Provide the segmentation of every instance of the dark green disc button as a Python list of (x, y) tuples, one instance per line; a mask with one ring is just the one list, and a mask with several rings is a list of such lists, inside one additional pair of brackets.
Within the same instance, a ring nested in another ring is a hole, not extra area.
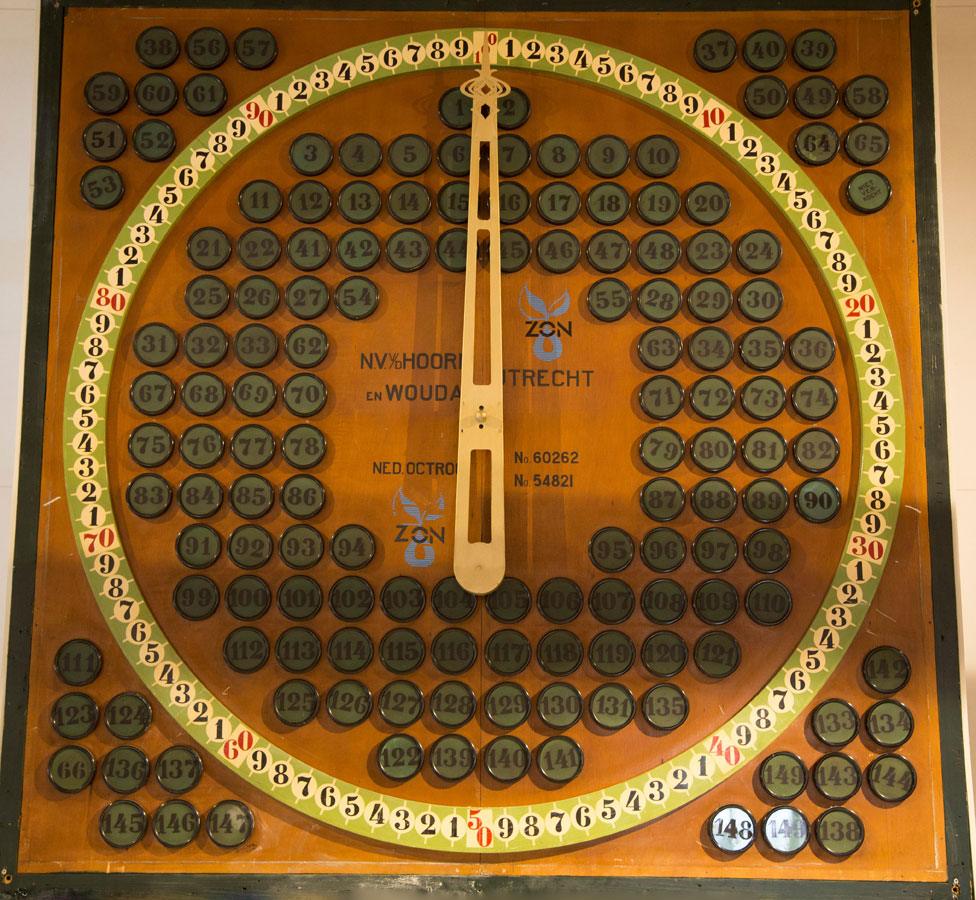
[(836, 52), (836, 41), (830, 33), (820, 29), (813, 28), (802, 31), (794, 40), (792, 51), (793, 57), (797, 64), (808, 71), (819, 71), (825, 69), (833, 62)]
[(699, 35), (694, 44), (693, 53), (696, 62), (700, 67), (709, 72), (719, 72), (728, 69), (735, 60), (737, 53), (737, 45), (734, 37), (726, 31), (719, 29), (711, 29)]
[(367, 529), (359, 525), (351, 524), (342, 526), (335, 531), (331, 543), (331, 555), (336, 564), (343, 568), (353, 570), (363, 568), (372, 560), (376, 550), (374, 537)]
[(606, 630), (597, 635), (590, 643), (588, 650), (588, 658), (593, 669), (601, 675), (609, 677), (618, 677), (629, 671), (635, 660), (636, 654), (633, 644), (629, 637), (621, 631), (613, 630)]
[(468, 176), (470, 168), (470, 136), (466, 134), (451, 135), (441, 142), (438, 148), (437, 155), (438, 162), (444, 172), (455, 177)]
[(167, 75), (159, 73), (150, 73), (140, 78), (134, 88), (134, 95), (136, 103), (140, 110), (149, 115), (158, 116), (166, 114), (172, 110), (178, 101), (179, 93), (176, 83)]
[(809, 165), (823, 165), (831, 161), (837, 154), (840, 143), (839, 137), (835, 129), (827, 123), (818, 122), (806, 125), (799, 129), (794, 138), (794, 150), (801, 161)]
[(387, 684), (380, 693), (378, 699), (378, 708), (381, 718), (386, 722), (397, 727), (407, 727), (417, 721), (423, 713), (424, 705), (424, 699), (421, 690), (414, 684), (408, 681), (398, 680)]
[(644, 666), (652, 675), (659, 677), (670, 677), (681, 671), (687, 663), (688, 651), (686, 644), (680, 636), (670, 631), (659, 631), (651, 634), (643, 643), (641, 653), (641, 659)]
[(720, 232), (713, 230), (706, 230), (696, 234), (687, 243), (685, 253), (688, 263), (699, 272), (711, 274), (719, 271), (727, 265), (731, 258), (732, 249), (729, 240)]
[(821, 814), (814, 824), (814, 831), (821, 846), (829, 854), (836, 857), (847, 857), (856, 852), (864, 841), (865, 833), (863, 824), (856, 814), (844, 808), (832, 807)]
[(78, 793), (88, 787), (94, 777), (96, 767), (94, 757), (87, 749), (73, 744), (59, 749), (50, 758), (48, 764), (48, 775), (51, 782), (56, 789), (64, 793)]
[(556, 682), (548, 685), (541, 690), (536, 698), (536, 709), (540, 719), (547, 725), (553, 728), (564, 729), (569, 727), (577, 722), (582, 714), (582, 698), (578, 690), (573, 686), (564, 682)]
[(792, 599), (789, 589), (778, 581), (768, 579), (756, 582), (748, 589), (745, 599), (745, 608), (750, 617), (760, 625), (773, 626), (785, 621), (792, 609)]
[(306, 576), (294, 575), (288, 578), (279, 586), (277, 597), (279, 609), (286, 618), (294, 620), (305, 620), (315, 617), (322, 607), (323, 599), (321, 587), (315, 580)]
[(726, 379), (719, 376), (712, 375), (698, 379), (692, 386), (690, 393), (690, 401), (692, 409), (703, 418), (711, 420), (722, 418), (731, 412), (734, 406), (735, 398), (735, 392), (732, 386)]
[(878, 171), (871, 169), (866, 169), (855, 174), (847, 180), (845, 192), (848, 200), (853, 208), (860, 212), (870, 214), (878, 211), (886, 206), (891, 197), (892, 191), (891, 183), (885, 175)]
[(475, 595), (464, 590), (453, 576), (441, 580), (434, 587), (431, 598), (433, 608), (439, 617), (450, 622), (458, 622), (468, 618), (473, 614), (477, 606), (477, 599)]
[(301, 175), (310, 176), (317, 176), (326, 170), (332, 161), (333, 155), (332, 146), (323, 135), (315, 133), (306, 133), (297, 137), (289, 147), (289, 157), (295, 170)]
[(629, 241), (623, 234), (617, 231), (608, 229), (596, 233), (587, 241), (586, 252), (587, 260), (593, 268), (600, 272), (607, 273), (619, 271), (628, 261), (631, 249)]
[(475, 770), (477, 754), (471, 742), (461, 735), (452, 734), (441, 737), (433, 745), (430, 752), (430, 764), (434, 773), (448, 781), (456, 781), (465, 777)]
[(155, 768), (155, 778), (160, 787), (169, 793), (182, 794), (197, 786), (203, 774), (203, 761), (195, 749), (184, 745), (175, 745), (163, 750), (156, 759)]
[(99, 119), (90, 123), (84, 130), (82, 140), (86, 153), (95, 160), (99, 162), (109, 162), (117, 158), (124, 151), (126, 144), (125, 130), (116, 121), (109, 119)]
[(663, 226), (672, 221), (678, 213), (681, 207), (680, 195), (673, 186), (665, 182), (652, 182), (641, 189), (636, 198), (636, 208), (639, 215), (644, 221), (653, 226)]
[(327, 695), (326, 706), (330, 717), (338, 724), (346, 726), (351, 726), (359, 724), (367, 719), (372, 707), (372, 700), (368, 688), (360, 682), (355, 680), (346, 680), (335, 683)]
[(128, 99), (128, 88), (123, 78), (118, 74), (111, 72), (101, 72), (92, 76), (86, 83), (84, 89), (84, 94), (87, 104), (94, 112), (104, 115), (112, 115), (120, 111), (125, 105)]
[(205, 319), (211, 319), (220, 315), (227, 308), (230, 298), (230, 292), (226, 284), (214, 275), (201, 275), (188, 282), (184, 295), (186, 306), (193, 315)]
[(863, 677), (868, 685), (874, 690), (884, 694), (892, 694), (902, 689), (909, 681), (911, 670), (908, 658), (902, 651), (890, 646), (881, 646), (872, 650), (865, 656), (862, 666)]
[(789, 97), (788, 87), (779, 77), (768, 75), (755, 78), (746, 85), (743, 96), (743, 102), (748, 112), (759, 119), (769, 119), (780, 115), (786, 108)]
[(761, 29), (751, 33), (745, 40), (743, 44), (743, 59), (752, 68), (758, 71), (765, 72), (774, 70), (784, 62), (787, 51), (787, 44), (782, 35), (775, 31), (768, 29)]
[(103, 760), (101, 766), (101, 775), (107, 787), (116, 793), (129, 794), (138, 790), (146, 784), (149, 774), (149, 760), (141, 750), (132, 746), (125, 745), (111, 749)]
[(152, 826), (154, 835), (163, 846), (174, 849), (186, 846), (196, 838), (200, 828), (200, 818), (196, 809), (186, 801), (178, 799), (171, 799), (163, 802), (153, 815)]
[(725, 624), (733, 619), (738, 609), (738, 593), (733, 585), (721, 579), (708, 579), (696, 588), (693, 597), (693, 608), (697, 616), (705, 623), (711, 625), (721, 625)]
[(816, 421), (823, 419), (830, 415), (836, 407), (838, 400), (837, 390), (832, 383), (819, 376), (810, 376), (803, 379), (794, 386), (791, 393), (791, 399), (793, 407), (798, 414), (806, 419)]
[(683, 403), (683, 390), (679, 382), (670, 376), (664, 375), (658, 375), (647, 380), (641, 387), (638, 398), (642, 410), (653, 419), (664, 420), (671, 418), (679, 412)]
[(545, 634), (539, 642), (536, 651), (538, 661), (543, 670), (554, 676), (565, 676), (570, 674), (579, 667), (583, 659), (583, 647), (578, 637), (571, 632), (561, 629), (556, 629)]
[(835, 344), (833, 338), (827, 332), (820, 328), (810, 327), (801, 330), (794, 334), (790, 340), (789, 350), (792, 361), (799, 367), (807, 371), (820, 371), (832, 362), (835, 354)]
[(267, 637), (259, 629), (251, 627), (240, 627), (231, 632), (224, 641), (223, 650), (224, 658), (230, 668), (244, 674), (250, 674), (261, 668), (268, 660), (270, 653), (270, 647)]
[(500, 183), (499, 194), (499, 212), (501, 224), (506, 225), (514, 224), (524, 219), (531, 209), (531, 198), (527, 189), (519, 183), (512, 181), (504, 181)]
[(813, 781), (820, 793), (830, 801), (843, 802), (851, 798), (861, 786), (861, 771), (852, 758), (840, 753), (830, 753), (820, 758), (814, 765), (812, 771)]
[(735, 459), (736, 449), (735, 441), (729, 433), (719, 428), (707, 428), (696, 435), (692, 440), (690, 450), (692, 460), (702, 469), (711, 473), (717, 473), (729, 467)]
[(369, 636), (359, 628), (348, 627), (337, 630), (329, 641), (327, 653), (331, 663), (339, 672), (352, 673), (360, 671), (371, 661), (373, 654), (373, 648)]
[(289, 526), (282, 534), (279, 544), (279, 552), (286, 565), (296, 569), (307, 569), (317, 564), (324, 554), (325, 546), (322, 536), (316, 529), (309, 525), (299, 524)]
[(204, 576), (194, 575), (182, 579), (173, 590), (173, 602), (176, 609), (183, 617), (192, 621), (199, 621), (207, 618), (215, 612), (219, 604), (220, 595), (216, 584), (210, 579)]
[(370, 586), (368, 581), (355, 575), (345, 575), (334, 583), (329, 593), (329, 607), (336, 618), (341, 619), (345, 622), (355, 622), (368, 616), (373, 607), (373, 590)]
[(176, 61), (180, 53), (180, 45), (177, 37), (171, 29), (161, 26), (152, 26), (141, 32), (135, 43), (135, 51), (141, 63), (149, 68), (158, 69), (166, 68)]
[(716, 573), (724, 572), (733, 565), (738, 555), (738, 545), (733, 534), (721, 528), (713, 527), (706, 529), (697, 535), (692, 544), (692, 555), (697, 565), (705, 571)]
[(785, 463), (787, 452), (787, 442), (778, 432), (770, 428), (760, 428), (751, 432), (742, 440), (740, 450), (743, 459), (748, 466), (754, 470), (763, 473), (773, 472)]
[(642, 363), (650, 369), (663, 370), (674, 366), (680, 358), (682, 347), (681, 339), (675, 330), (665, 326), (658, 326), (649, 329), (642, 334), (637, 343), (637, 352)]
[[(336, 246), (336, 254), (340, 262), (348, 269), (355, 271), (363, 271), (370, 268), (378, 262), (382, 253), (380, 241), (374, 234), (366, 229), (356, 228), (345, 232), (338, 240)], [(337, 306), (341, 302), (338, 287), (336, 296)], [(344, 308), (340, 305), (340, 312)]]
[(233, 562), (241, 568), (253, 569), (258, 568), (268, 563), (273, 555), (274, 547), (274, 542), (269, 532), (260, 526), (254, 525), (243, 525), (235, 529), (231, 534), (228, 540), (228, 554)]
[(385, 739), (379, 746), (377, 750), (377, 764), (383, 775), (393, 780), (404, 781), (416, 775), (422, 767), (424, 754), (421, 746), (417, 740), (411, 736), (402, 734), (396, 734)]
[(810, 118), (822, 118), (830, 114), (838, 103), (838, 91), (836, 85), (828, 78), (821, 76), (811, 76), (799, 82), (795, 87), (793, 93), (793, 102), (799, 112)]
[(206, 468), (215, 464), (222, 457), (224, 450), (224, 439), (217, 429), (209, 425), (193, 425), (184, 432), (180, 440), (180, 452), (186, 462), (195, 468)]
[(591, 694), (589, 700), (589, 708), (590, 716), (597, 725), (610, 731), (616, 731), (626, 726), (632, 719), (636, 710), (636, 704), (633, 696), (628, 688), (622, 684), (610, 683), (600, 685)]
[(697, 667), (705, 675), (712, 678), (724, 678), (732, 674), (739, 665), (741, 654), (739, 644), (732, 635), (721, 631), (713, 631), (706, 633), (699, 638), (695, 645), (694, 652), (694, 659)]
[(545, 174), (558, 178), (566, 177), (574, 171), (579, 164), (581, 156), (580, 149), (575, 140), (567, 135), (557, 134), (544, 138), (538, 145), (536, 149), (536, 159), (540, 168)]
[(463, 272), (466, 264), (466, 229), (457, 228), (448, 230), (440, 235), (435, 246), (435, 253), (438, 261), (442, 267), (451, 272)]
[(191, 328), (186, 334), (184, 341), (184, 348), (188, 360), (195, 365), (202, 367), (210, 367), (215, 365), (223, 359), (229, 346), (226, 334), (215, 325), (208, 323), (201, 323)]
[(905, 743), (911, 736), (914, 730), (914, 720), (908, 708), (901, 703), (894, 700), (882, 700), (872, 706), (864, 716), (865, 729), (869, 737), (878, 745), (885, 748), (896, 748)]
[(558, 274), (564, 274), (576, 266), (580, 257), (580, 247), (578, 239), (570, 232), (560, 229), (556, 229), (545, 233), (536, 242), (535, 251), (539, 264), (547, 271)]
[(257, 576), (245, 575), (236, 578), (229, 584), (225, 592), (225, 599), (228, 610), (235, 618), (243, 620), (255, 620), (261, 617), (269, 610), (271, 602), (271, 592), (266, 582)]
[(782, 806), (770, 810), (762, 819), (761, 828), (764, 839), (768, 846), (777, 853), (789, 855), (799, 852), (809, 841), (809, 822), (803, 813), (791, 807)]
[(537, 602), (539, 612), (549, 621), (559, 624), (564, 624), (576, 618), (582, 610), (583, 604), (583, 595), (581, 590), (575, 582), (567, 578), (557, 577), (548, 580), (541, 586), (538, 593)]
[(376, 170), (382, 161), (382, 149), (378, 141), (373, 137), (366, 134), (358, 133), (349, 136), (341, 142), (338, 152), (339, 162), (349, 174), (362, 177), (370, 174)]
[(581, 749), (575, 741), (565, 736), (556, 736), (548, 739), (541, 744), (536, 752), (537, 765), (542, 775), (551, 781), (559, 783), (567, 783), (577, 776), (582, 771), (583, 763), (583, 754)]
[(406, 622), (415, 619), (423, 610), (426, 603), (426, 595), (423, 587), (416, 579), (405, 576), (396, 576), (385, 584), (381, 592), (381, 605), (384, 612), (390, 619), (400, 622)]
[(527, 121), (530, 111), (530, 101), (525, 92), (518, 88), (511, 88), (509, 92), (498, 99), (498, 126), (503, 129), (514, 129), (519, 127)]
[(327, 388), (318, 376), (307, 373), (301, 373), (290, 377), (285, 383), (282, 390), (283, 399), (286, 407), (291, 414), (304, 418), (309, 418), (321, 411), (326, 402), (328, 394)]
[(431, 208), (431, 200), (427, 189), (417, 181), (403, 181), (393, 186), (390, 190), (387, 197), (387, 205), (390, 213), (397, 221), (407, 224), (417, 223), (427, 216)]
[(463, 629), (457, 628), (449, 628), (438, 633), (431, 643), (431, 659), (439, 670), (449, 675), (458, 675), (466, 671), (474, 664), (478, 654), (477, 643), (471, 634)]
[(155, 474), (143, 474), (138, 476), (130, 482), (126, 490), (126, 499), (129, 506), (136, 515), (149, 519), (156, 518), (163, 514), (169, 507), (172, 500), (172, 490), (168, 482), (160, 476)]
[(829, 432), (820, 428), (811, 428), (800, 434), (795, 440), (793, 446), (793, 454), (798, 465), (805, 470), (812, 473), (819, 473), (829, 470), (836, 462), (839, 455), (839, 445), (836, 438)]
[(460, 727), (469, 721), (474, 714), (477, 703), (474, 693), (468, 685), (460, 681), (447, 681), (438, 685), (431, 694), (429, 703), (432, 717), (438, 723), (447, 727), (456, 728)]
[(313, 517), (319, 513), (325, 504), (325, 492), (324, 488), (319, 480), (310, 475), (296, 475), (291, 477), (281, 486), (281, 503), (286, 512), (294, 518), (304, 519)]
[(687, 597), (683, 588), (676, 582), (670, 579), (658, 579), (649, 583), (642, 592), (641, 599), (641, 606), (645, 616), (653, 623), (663, 625), (672, 624), (680, 619), (683, 615), (687, 606)]
[(183, 564), (191, 568), (205, 568), (217, 561), (221, 551), (221, 539), (215, 530), (205, 525), (190, 525), (179, 532), (176, 542), (177, 553)]
[(511, 577), (505, 577), (497, 589), (486, 597), (486, 606), (489, 612), (496, 620), (506, 623), (514, 623), (525, 617), (531, 608), (532, 596), (527, 586), (521, 580)]
[(135, 462), (147, 468), (152, 468), (161, 465), (168, 460), (172, 452), (174, 444), (172, 436), (168, 430), (162, 426), (155, 423), (144, 423), (135, 428), (130, 435), (128, 442), (129, 452)]
[(386, 256), (393, 268), (402, 272), (415, 272), (426, 264), (430, 255), (430, 246), (426, 236), (416, 229), (404, 228), (393, 233), (386, 242)]
[(734, 351), (734, 345), (731, 338), (726, 331), (717, 327), (710, 326), (698, 329), (688, 340), (688, 351), (691, 361), (698, 367), (707, 371), (715, 371), (726, 366), (731, 362)]
[(52, 706), (51, 722), (58, 735), (68, 740), (77, 740), (85, 737), (95, 729), (99, 716), (98, 706), (89, 695), (77, 691), (60, 696)]
[(244, 468), (253, 469), (258, 469), (268, 464), (274, 455), (275, 447), (274, 439), (270, 432), (262, 426), (256, 425), (246, 425), (236, 431), (231, 442), (231, 453), (235, 461)]
[(728, 286), (723, 282), (714, 278), (703, 278), (694, 283), (687, 292), (686, 299), (689, 312), (701, 321), (710, 323), (718, 321), (723, 318), (730, 312), (732, 304), (732, 295)]
[(630, 155), (628, 146), (624, 140), (614, 135), (603, 135), (596, 138), (587, 146), (586, 153), (587, 166), (594, 175), (604, 178), (613, 178), (623, 173), (627, 167)]
[(209, 27), (195, 29), (186, 40), (186, 54), (192, 65), (201, 69), (212, 69), (221, 65), (227, 58), (229, 51), (227, 39), (222, 32), (215, 28)]
[(268, 269), (278, 261), (281, 253), (281, 242), (275, 233), (264, 227), (256, 227), (245, 231), (237, 241), (237, 252), (243, 265), (252, 270), (259, 271)]
[(641, 543), (641, 557), (645, 564), (654, 571), (664, 573), (672, 571), (680, 566), (685, 558), (687, 550), (684, 540), (679, 533), (668, 527), (661, 527), (650, 530), (644, 537)]
[(722, 478), (712, 477), (699, 482), (692, 491), (691, 496), (692, 507), (696, 515), (707, 521), (714, 522), (720, 522), (729, 518), (735, 511), (737, 504), (737, 494), (735, 489), (729, 482)]
[(573, 186), (566, 182), (552, 182), (543, 187), (536, 195), (536, 206), (540, 216), (547, 222), (558, 225), (566, 224), (574, 219), (579, 213), (581, 202), (579, 194)]
[(629, 287), (617, 278), (603, 278), (593, 283), (590, 287), (587, 294), (587, 305), (589, 312), (600, 322), (613, 322), (619, 320), (629, 311), (631, 303), (631, 293)]
[(633, 612), (635, 605), (635, 599), (633, 590), (629, 585), (620, 579), (614, 578), (601, 579), (591, 590), (588, 600), (590, 611), (597, 620), (606, 624), (619, 624), (627, 620)]
[(172, 127), (169, 123), (159, 120), (151, 119), (139, 123), (132, 132), (132, 146), (138, 156), (145, 161), (158, 162), (167, 159), (174, 151), (176, 147), (176, 136)]
[(282, 454), (288, 463), (296, 468), (307, 469), (316, 466), (324, 457), (326, 450), (326, 439), (318, 429), (310, 425), (303, 424), (294, 426), (285, 433), (282, 439)]
[(189, 237), (187, 243), (187, 251), (190, 261), (198, 268), (206, 270), (213, 270), (221, 267), (230, 259), (232, 248), (230, 240), (225, 232), (218, 228), (208, 226), (195, 230)]
[(680, 156), (678, 145), (670, 138), (663, 135), (651, 135), (640, 142), (636, 150), (635, 156), (638, 167), (643, 174), (653, 178), (663, 178), (673, 173), (677, 167)]
[(678, 262), (681, 256), (681, 244), (674, 235), (666, 231), (659, 230), (646, 233), (640, 238), (636, 247), (637, 260), (644, 269), (655, 274), (662, 274), (671, 270)]
[(644, 317), (653, 322), (662, 322), (667, 321), (674, 317), (680, 308), (682, 300), (680, 291), (673, 281), (662, 278), (655, 278), (645, 283), (639, 290), (637, 296), (638, 309)]
[(781, 258), (782, 248), (778, 239), (769, 231), (762, 229), (757, 229), (747, 233), (740, 238), (736, 246), (736, 256), (739, 262), (747, 271), (757, 274), (764, 274), (777, 266)]
[(882, 112), (887, 105), (889, 97), (888, 88), (884, 81), (874, 75), (863, 75), (855, 78), (846, 85), (844, 92), (844, 101), (847, 108), (852, 114), (861, 118), (872, 118)]
[(817, 705), (811, 714), (810, 721), (811, 730), (818, 740), (829, 747), (841, 747), (847, 745), (857, 736), (859, 724), (857, 712), (848, 702), (837, 699), (829, 699)]
[(689, 189), (684, 198), (684, 206), (690, 218), (699, 225), (710, 226), (718, 224), (728, 215), (731, 205), (730, 197), (727, 190), (722, 186), (714, 182), (702, 182)]
[(306, 227), (297, 230), (289, 236), (286, 246), (286, 255), (293, 266), (302, 271), (311, 271), (321, 268), (328, 259), (331, 253), (331, 246), (329, 240), (318, 228)]
[(501, 728), (514, 728), (521, 724), (528, 718), (530, 711), (530, 703), (528, 695), (521, 686), (512, 682), (503, 682), (493, 686), (486, 694), (484, 698), (484, 706), (487, 717), (493, 724)]
[(687, 718), (689, 711), (689, 703), (684, 693), (675, 685), (664, 683), (651, 688), (645, 693), (641, 704), (643, 716), (650, 726), (660, 731), (672, 731), (679, 727)]
[(614, 182), (605, 182), (597, 185), (588, 192), (586, 198), (586, 206), (588, 214), (599, 225), (613, 225), (622, 221), (627, 215), (630, 205), (630, 198), (625, 188)]
[(874, 123), (862, 122), (852, 127), (846, 134), (844, 138), (844, 148), (847, 155), (851, 160), (859, 165), (866, 166), (876, 165), (884, 159), (888, 152), (890, 144), (889, 135), (885, 129)]
[(781, 309), (783, 304), (783, 296), (780, 287), (774, 282), (765, 278), (754, 278), (744, 284), (737, 296), (737, 300), (740, 310), (745, 317), (756, 322), (766, 322), (775, 317)]
[(377, 308), (379, 304), (379, 294), (376, 285), (366, 277), (354, 276), (345, 279), (339, 283), (335, 290), (335, 302), (337, 310), (345, 317), (354, 320), (364, 319), (371, 315)]
[(236, 59), (244, 68), (252, 70), (260, 70), (269, 66), (275, 59), (277, 55), (277, 43), (272, 33), (263, 28), (254, 27), (243, 30), (234, 40), (234, 50)]
[(524, 776), (528, 771), (531, 761), (531, 757), (527, 747), (520, 739), (507, 735), (503, 735), (491, 741), (485, 748), (482, 755), (485, 769), (496, 780), (507, 783), (515, 782)]
[(389, 145), (387, 151), (387, 157), (392, 169), (398, 174), (405, 177), (417, 177), (428, 168), (432, 159), (430, 144), (418, 134), (405, 134), (397, 137)]
[(797, 488), (795, 495), (795, 502), (797, 510), (804, 519), (816, 523), (822, 523), (830, 520), (838, 514), (842, 504), (842, 499), (839, 491), (833, 484), (822, 478), (814, 478), (806, 481)]
[(742, 388), (740, 392), (740, 399), (744, 412), (756, 419), (766, 421), (774, 418), (780, 414), (785, 407), (787, 398), (785, 389), (777, 379), (769, 376), (758, 376), (749, 380)]
[(743, 492), (743, 508), (755, 520), (762, 523), (769, 523), (779, 520), (787, 511), (789, 507), (789, 495), (783, 485), (773, 479), (761, 478), (750, 483)]
[(470, 128), (472, 123), (472, 111), (473, 103), (472, 98), (462, 92), (460, 88), (455, 87), (449, 89), (442, 94), (438, 103), (438, 109), (442, 122), (449, 127), (461, 130)]
[(300, 368), (310, 368), (320, 365), (325, 358), (329, 349), (329, 342), (324, 332), (314, 325), (304, 324), (292, 329), (287, 335), (284, 342), (285, 353), (291, 363)]
[(275, 655), (278, 662), (286, 671), (294, 673), (306, 672), (315, 666), (321, 658), (321, 642), (316, 634), (309, 629), (301, 627), (293, 627), (282, 632), (275, 643)]
[(785, 348), (784, 343), (779, 333), (772, 329), (764, 326), (751, 329), (740, 338), (738, 347), (740, 356), (744, 364), (750, 368), (760, 371), (766, 371), (775, 367), (783, 359)]
[(263, 179), (259, 179), (247, 183), (241, 190), (238, 196), (238, 205), (243, 215), (250, 221), (258, 223), (265, 223), (274, 218), (280, 211), (283, 203), (283, 199), (280, 191), (274, 183)]
[(386, 633), (381, 640), (379, 649), (381, 661), (388, 670), (397, 674), (405, 674), (413, 671), (421, 665), (426, 653), (426, 649), (423, 640), (417, 632), (408, 628), (396, 628)]
[(251, 836), (254, 826), (254, 819), (250, 809), (243, 803), (237, 800), (226, 799), (218, 802), (208, 813), (206, 821), (207, 834), (216, 845), (225, 848), (231, 848), (243, 845)]
[(807, 772), (802, 760), (796, 755), (787, 751), (777, 751), (764, 759), (759, 770), (759, 778), (764, 789), (774, 800), (790, 801), (802, 794), (807, 782)]
[(520, 632), (510, 629), (503, 629), (492, 634), (485, 645), (485, 658), (492, 671), (502, 675), (514, 675), (523, 670), (529, 663), (532, 653), (531, 645), (526, 637)]
[(143, 839), (147, 830), (148, 818), (143, 808), (131, 800), (117, 800), (105, 807), (99, 815), (99, 833), (110, 846), (116, 849), (128, 849)]
[(141, 694), (134, 692), (124, 692), (113, 697), (105, 706), (104, 717), (106, 727), (112, 735), (122, 740), (133, 740), (145, 733), (152, 720), (152, 709), (147, 699)]
[(239, 411), (245, 415), (255, 417), (264, 415), (272, 409), (275, 403), (277, 395), (277, 389), (275, 383), (265, 374), (258, 372), (248, 372), (237, 379), (232, 387), (232, 397), (234, 404)]
[(227, 89), (222, 81), (215, 75), (194, 75), (183, 87), (183, 101), (190, 112), (198, 116), (214, 116), (222, 110), (227, 102)]
[(628, 567), (634, 556), (634, 543), (629, 534), (617, 527), (605, 527), (596, 532), (590, 540), (588, 549), (591, 560), (596, 567), (606, 572), (620, 572)]
[(784, 568), (789, 561), (791, 551), (789, 542), (785, 535), (773, 529), (761, 528), (751, 534), (747, 539), (743, 548), (743, 556), (752, 568), (761, 573), (770, 574), (777, 572)]
[(158, 322), (144, 325), (136, 333), (132, 342), (133, 351), (137, 359), (145, 365), (155, 367), (164, 365), (173, 359), (179, 347), (179, 339), (175, 331), (167, 325)]
[(226, 389), (222, 381), (215, 374), (204, 372), (194, 372), (183, 383), (181, 390), (181, 399), (185, 408), (194, 415), (203, 416), (213, 415), (222, 408), (226, 400)]
[(330, 194), (327, 188), (319, 182), (312, 180), (298, 182), (288, 193), (288, 206), (292, 216), (300, 222), (307, 224), (313, 224), (321, 221), (330, 211), (332, 203)]

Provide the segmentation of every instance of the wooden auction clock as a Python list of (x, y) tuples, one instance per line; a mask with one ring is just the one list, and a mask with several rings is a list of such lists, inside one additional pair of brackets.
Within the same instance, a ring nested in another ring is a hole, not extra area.
[(10, 662), (0, 800), (0, 894), (176, 897), (199, 893), (322, 893), (388, 884), (483, 889), (631, 887), (670, 897), (972, 897), (945, 451), (928, 0), (850, 4), (618, 4), (373, 4), (87, 4), (70, 1), (43, 5), (36, 193)]

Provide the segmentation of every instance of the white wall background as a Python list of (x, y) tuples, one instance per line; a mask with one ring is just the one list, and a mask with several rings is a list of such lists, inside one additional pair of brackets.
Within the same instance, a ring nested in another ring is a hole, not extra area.
[[(935, 0), (937, 87), (939, 113), (944, 277), (943, 290), (946, 339), (950, 457), (958, 582), (962, 600), (976, 595), (976, 410), (972, 392), (976, 387), (976, 175), (972, 162), (976, 146), (976, 118), (972, 109), (973, 66), (976, 61), (976, 0)], [(12, 423), (19, 421), (22, 343), (26, 295), (36, 93), (38, 6), (36, 0), (0, 0), (0, 166), (0, 195), (3, 205), (0, 215), (0, 481), (0, 677), (5, 669), (14, 488), (18, 441), (14, 439)], [(962, 604), (971, 733), (976, 743), (976, 603)]]

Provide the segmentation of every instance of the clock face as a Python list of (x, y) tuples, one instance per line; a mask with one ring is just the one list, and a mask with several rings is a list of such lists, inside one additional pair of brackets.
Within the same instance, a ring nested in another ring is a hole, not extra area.
[[(680, 52), (627, 17), (585, 17), (571, 29), (535, 18), (475, 27), (463, 17), (363, 16), (320, 44), (291, 16), (250, 24), (237, 38), (184, 12), (141, 29), (126, 21), (124, 73), (87, 73), (85, 54), (68, 63), (99, 119), (87, 128), (79, 214), (113, 226), (78, 248), (104, 260), (78, 290), (70, 356), (58, 385), (71, 528), (87, 582), (82, 632), (58, 634), (58, 671), (74, 693), (59, 697), (57, 756), (48, 767), (55, 789), (81, 792), (95, 776), (95, 749), (81, 741), (103, 718), (113, 737), (96, 765), (110, 799), (95, 828), (110, 848), (137, 845), (150, 828), (163, 847), (246, 847), (271, 835), (272, 865), (292, 859), (291, 829), (310, 830), (328, 860), (448, 859), (477, 870), (559, 871), (558, 850), (582, 872), (613, 843), (628, 874), (681, 874), (684, 859), (718, 867), (757, 843), (776, 853), (877, 858), (865, 838), (882, 814), (868, 802), (844, 804), (859, 791), (893, 809), (912, 794), (929, 756), (895, 753), (919, 725), (928, 734), (935, 709), (903, 703), (924, 581), (909, 526), (900, 582), (877, 594), (892, 549), (906, 468), (921, 470), (905, 440), (906, 416), (921, 400), (907, 396), (898, 367), (917, 311), (889, 305), (912, 279), (884, 268), (910, 239), (878, 236), (911, 210), (909, 93), (888, 96), (898, 72), (877, 46), (854, 47), (859, 21), (832, 13), (821, 29), (788, 14), (762, 28), (746, 15), (725, 23), (674, 16)], [(635, 849), (671, 822), (696, 838), (653, 859)], [(127, 684), (109, 707), (85, 693), (104, 667)], [(127, 154), (115, 115), (128, 103), (140, 109)], [(155, 813), (138, 794), (153, 777), (170, 799)], [(872, 637), (862, 630), (879, 596), (892, 610)], [(893, 191), (889, 132), (906, 189)], [(892, 48), (906, 49), (895, 21), (881, 29)]]

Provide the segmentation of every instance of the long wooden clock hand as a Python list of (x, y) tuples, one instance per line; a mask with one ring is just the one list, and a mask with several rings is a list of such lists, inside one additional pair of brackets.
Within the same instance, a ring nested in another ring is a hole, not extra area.
[[(489, 47), (486, 39), (481, 52), (481, 72), (460, 88), (473, 101), (464, 302), (454, 555), (454, 574), (464, 590), (483, 595), (497, 588), (505, 574), (504, 476), (499, 181), (497, 146), (497, 98), (509, 92), (509, 86), (494, 77), (489, 66)], [(488, 277), (486, 298), (483, 274), (478, 268), (478, 247), (486, 234), (488, 241)], [(489, 204), (486, 217), (482, 215), (480, 202), (484, 162), (487, 166)]]

